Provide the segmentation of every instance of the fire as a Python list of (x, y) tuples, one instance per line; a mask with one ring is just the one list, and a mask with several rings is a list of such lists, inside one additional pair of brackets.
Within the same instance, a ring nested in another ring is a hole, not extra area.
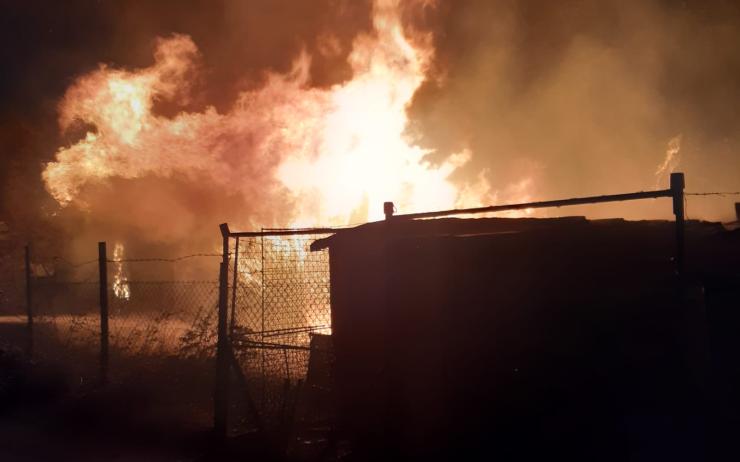
[(428, 152), (410, 143), (404, 136), (407, 120), (405, 108), (422, 82), (432, 51), (429, 47), (415, 48), (404, 35), (393, 3), (376, 4), (375, 26), (378, 36), (358, 38), (350, 58), (355, 77), (352, 81), (333, 90), (330, 95), (331, 104), (322, 127), (322, 147), (320, 155), (293, 156), (281, 165), (278, 174), (282, 181), (297, 194), (317, 198), (313, 208), (305, 207), (300, 216), (300, 224), (309, 224), (315, 214), (329, 218), (330, 222), (346, 223), (346, 213), (365, 206), (367, 219), (380, 219), (383, 211), (379, 206), (383, 201), (394, 200), (405, 212), (454, 207), (459, 190), (447, 179), (452, 172), (467, 161), (465, 155), (457, 156), (443, 165), (434, 167), (423, 162)]
[(483, 175), (476, 185), (455, 185), (449, 176), (468, 162), (472, 154), (467, 150), (449, 157), (447, 161), (435, 166), (424, 159), (431, 152), (416, 145), (404, 134), (408, 123), (406, 109), (425, 77), (433, 52), (429, 38), (417, 32), (411, 41), (402, 27), (396, 0), (377, 0), (374, 6), (374, 34), (357, 36), (349, 58), (354, 78), (327, 89), (310, 88), (309, 74), (310, 57), (305, 53), (298, 57), (291, 72), (286, 75), (270, 74), (263, 88), (242, 93), (231, 110), (221, 113), (210, 107), (201, 112), (183, 111), (170, 119), (152, 111), (157, 100), (187, 102), (198, 59), (198, 48), (188, 36), (178, 35), (158, 40), (153, 66), (132, 71), (103, 67), (78, 79), (67, 91), (60, 105), (60, 128), (65, 131), (79, 121), (93, 127), (78, 143), (58, 149), (55, 161), (48, 164), (43, 174), (47, 188), (60, 204), (85, 205), (81, 192), (86, 185), (104, 182), (111, 177), (134, 178), (149, 175), (204, 178), (255, 199), (252, 182), (266, 175), (290, 195), (292, 213), (281, 226), (337, 225), (382, 218), (382, 202), (392, 200), (402, 212), (422, 211), (480, 204), (489, 187)]
[(124, 245), (118, 242), (114, 245), (114, 253), (113, 257), (114, 263), (113, 293), (118, 299), (129, 300), (131, 295), (131, 292), (127, 277), (122, 260), (124, 256)]
[(655, 173), (656, 179), (656, 188), (657, 188), (664, 184), (667, 176), (675, 170), (680, 162), (680, 152), (682, 139), (682, 135), (680, 134), (671, 139), (668, 143), (664, 159), (658, 166)]

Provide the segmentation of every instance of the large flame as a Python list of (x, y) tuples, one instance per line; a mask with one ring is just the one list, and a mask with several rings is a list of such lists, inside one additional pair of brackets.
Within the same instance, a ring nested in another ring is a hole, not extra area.
[(349, 60), (353, 70), (353, 79), (327, 89), (310, 88), (308, 80), (310, 57), (304, 54), (297, 59), (292, 72), (286, 75), (270, 74), (262, 89), (242, 93), (231, 110), (221, 114), (211, 107), (201, 112), (181, 112), (170, 119), (152, 112), (156, 100), (187, 101), (199, 52), (189, 36), (178, 35), (158, 41), (152, 67), (131, 71), (103, 67), (78, 79), (68, 90), (60, 105), (60, 125), (64, 131), (78, 121), (94, 127), (78, 143), (60, 149), (42, 174), (50, 193), (63, 205), (75, 202), (83, 207), (82, 188), (113, 177), (134, 178), (146, 175), (169, 176), (175, 174), (205, 178), (254, 198), (253, 182), (259, 175), (269, 175), (291, 193), (292, 212), (289, 225), (339, 225), (382, 217), (382, 201), (394, 201), (401, 211), (421, 211), (479, 204), (489, 188), (484, 175), (476, 184), (456, 186), (449, 175), (469, 160), (471, 153), (465, 150), (437, 166), (424, 161), (428, 153), (403, 135), (407, 125), (406, 108), (422, 82), (433, 51), (429, 40), (419, 33), (412, 42), (403, 32), (396, 0), (378, 0), (374, 8), (375, 34), (356, 37)]

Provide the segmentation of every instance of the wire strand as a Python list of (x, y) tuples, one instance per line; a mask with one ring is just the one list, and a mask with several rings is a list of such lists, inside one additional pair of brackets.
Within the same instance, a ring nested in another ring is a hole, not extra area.
[(740, 191), (735, 191), (737, 192), (686, 192), (685, 195), (690, 196), (711, 196), (715, 195), (719, 196), (736, 195), (740, 195)]
[(198, 254), (194, 254), (173, 258), (143, 258), (135, 259), (137, 258), (123, 259), (108, 259), (107, 262), (110, 263), (121, 263), (128, 262), (126, 263), (137, 262), (176, 262), (191, 258), (202, 257), (222, 257), (222, 254), (217, 254), (213, 253), (209, 254), (205, 253), (200, 253)]

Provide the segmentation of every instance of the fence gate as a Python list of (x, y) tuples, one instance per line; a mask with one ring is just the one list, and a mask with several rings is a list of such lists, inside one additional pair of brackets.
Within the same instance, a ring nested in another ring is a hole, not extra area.
[[(311, 242), (332, 235), (332, 229), (292, 230), (267, 230), (251, 233), (231, 232), (222, 224), (225, 256), (222, 265), (219, 328), (226, 339), (219, 342), (219, 364), (215, 416), (217, 429), (225, 434), (259, 428), (273, 429), (302, 418), (321, 384), (315, 379), (307, 380), (310, 357), (312, 362), (312, 377), (327, 372), (326, 360), (329, 344), (327, 336), (331, 333), (329, 260), (327, 250), (310, 251)], [(321, 410), (312, 409), (310, 413), (314, 418), (323, 414)]]

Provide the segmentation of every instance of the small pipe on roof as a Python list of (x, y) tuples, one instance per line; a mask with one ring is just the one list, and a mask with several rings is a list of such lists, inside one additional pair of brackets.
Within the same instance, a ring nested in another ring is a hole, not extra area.
[(395, 208), (393, 202), (384, 202), (383, 207), (386, 221), (392, 217), (393, 217), (394, 212)]

